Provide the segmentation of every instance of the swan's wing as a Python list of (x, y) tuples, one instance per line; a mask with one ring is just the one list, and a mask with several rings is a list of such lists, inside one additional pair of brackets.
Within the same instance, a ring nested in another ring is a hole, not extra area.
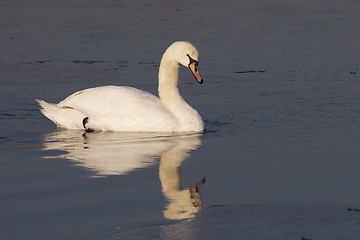
[(71, 95), (57, 105), (59, 107), (69, 107), (77, 110), (83, 113), (89, 118), (89, 127), (98, 130), (129, 131), (172, 131), (175, 125), (175, 120), (173, 116), (161, 103), (159, 98), (147, 92), (130, 87), (105, 86), (83, 90), (75, 93)]

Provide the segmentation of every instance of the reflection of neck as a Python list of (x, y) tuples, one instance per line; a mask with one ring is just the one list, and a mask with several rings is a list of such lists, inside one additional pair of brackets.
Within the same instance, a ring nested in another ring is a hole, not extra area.
[(173, 149), (163, 153), (161, 156), (160, 166), (159, 170), (159, 174), (161, 182), (163, 192), (166, 198), (173, 199), (175, 194), (180, 191), (180, 167), (182, 163), (186, 157), (186, 153), (178, 149)]
[[(186, 158), (189, 151), (195, 149), (200, 143), (200, 138), (191, 138), (189, 139), (185, 138), (183, 139), (179, 139), (174, 147), (162, 153), (161, 156), (159, 170), (159, 175), (161, 183), (163, 193), (169, 202), (167, 206), (164, 211), (165, 218), (172, 219), (180, 219), (193, 218), (200, 209), (201, 201), (199, 194), (191, 194), (190, 189), (181, 189), (181, 182), (180, 167), (182, 163)], [(200, 202), (200, 204), (194, 205), (194, 201), (196, 202)]]

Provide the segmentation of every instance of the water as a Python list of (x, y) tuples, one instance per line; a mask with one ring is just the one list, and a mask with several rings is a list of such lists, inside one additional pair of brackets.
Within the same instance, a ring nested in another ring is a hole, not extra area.
[[(359, 239), (354, 227), (358, 222), (358, 213), (347, 209), (359, 209), (359, 136), (360, 132), (359, 37), (359, 4), (355, 1), (258, 1), (249, 2), (185, 1), (178, 3), (133, 1), (129, 2), (105, 1), (65, 1), (54, 3), (4, 1), (0, 3), (1, 54), (0, 59), (0, 213), (0, 235), (2, 239), (144, 239), (152, 237), (163, 239), (209, 239), (209, 234), (215, 239), (225, 236), (234, 239), (239, 236), (245, 239), (296, 239), (317, 237), (331, 239), (321, 233), (330, 232), (335, 236)], [(205, 81), (203, 85), (197, 85), (187, 69), (180, 71), (180, 89), (183, 96), (203, 116), (207, 130), (204, 134), (183, 136), (98, 133), (84, 134), (80, 131), (61, 131), (40, 114), (34, 99), (39, 98), (52, 102), (58, 102), (75, 91), (89, 87), (113, 84), (128, 85), (156, 93), (158, 64), (164, 50), (173, 40), (192, 40), (200, 52), (200, 69)], [(200, 191), (189, 196), (188, 189), (204, 177), (207, 181)], [(178, 219), (195, 217), (192, 221)], [(294, 213), (299, 218), (290, 220)], [(347, 223), (340, 226), (338, 220)]]

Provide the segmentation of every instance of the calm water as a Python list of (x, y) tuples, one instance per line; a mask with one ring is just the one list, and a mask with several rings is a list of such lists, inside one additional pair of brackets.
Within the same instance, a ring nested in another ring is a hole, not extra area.
[[(320, 206), (324, 204), (358, 207), (360, 198), (359, 181), (360, 102), (359, 5), (356, 1), (294, 1), (258, 1), (249, 2), (187, 1), (180, 3), (133, 1), (129, 2), (105, 1), (63, 1), (55, 3), (1, 1), (0, 6), (0, 157), (0, 239), (121, 239), (122, 229), (145, 229), (151, 226), (167, 226), (170, 233), (174, 227), (187, 223), (180, 220), (195, 216), (200, 209), (214, 220), (219, 213), (209, 214), (213, 206), (263, 205), (276, 207), (287, 206)], [(50, 102), (58, 102), (75, 91), (89, 87), (113, 84), (134, 86), (156, 94), (158, 64), (163, 52), (171, 42), (184, 39), (192, 41), (200, 51), (200, 67), (205, 83), (201, 85), (196, 84), (188, 70), (183, 69), (180, 74), (180, 88), (183, 96), (204, 118), (207, 130), (203, 135), (173, 136), (152, 134), (93, 133), (84, 135), (82, 131), (61, 131), (40, 114), (34, 99), (40, 98)], [(200, 195), (186, 190), (203, 178), (207, 178)], [(182, 239), (204, 239), (190, 234)], [(160, 238), (174, 240), (174, 235), (165, 235)]]

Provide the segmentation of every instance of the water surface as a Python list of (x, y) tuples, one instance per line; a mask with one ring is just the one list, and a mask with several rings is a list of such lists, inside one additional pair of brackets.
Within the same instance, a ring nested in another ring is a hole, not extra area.
[[(0, 237), (6, 239), (130, 239), (145, 239), (151, 236), (162, 239), (209, 239), (209, 232), (215, 239), (219, 236), (271, 239), (289, 239), (314, 238), (316, 231), (298, 222), (308, 222), (321, 229), (328, 217), (338, 215), (346, 224), (339, 228), (337, 220), (329, 221), (327, 231), (339, 233), (348, 231), (347, 239), (357, 239), (354, 230), (356, 212), (347, 209), (359, 209), (360, 151), (358, 145), (360, 139), (359, 30), (359, 4), (355, 1), (258, 1), (249, 2), (195, 1), (172, 2), (116, 1), (65, 1), (54, 3), (4, 1), (0, 3), (0, 85), (0, 186)], [(156, 94), (158, 64), (163, 52), (174, 40), (191, 40), (200, 50), (200, 67), (205, 83), (198, 86), (186, 68), (180, 72), (180, 89), (184, 97), (204, 117), (206, 130), (203, 134), (182, 136), (105, 133), (91, 133), (83, 135), (83, 131), (61, 131), (40, 114), (34, 99), (39, 98), (51, 102), (58, 102), (77, 90), (109, 84), (130, 85)], [(187, 190), (204, 177), (206, 181), (198, 194)], [(290, 229), (288, 235), (270, 234), (277, 232), (284, 233), (284, 228)], [(290, 217), (292, 212), (299, 216), (295, 220)], [(218, 232), (209, 231), (206, 223)], [(259, 220), (265, 224), (257, 228)]]

